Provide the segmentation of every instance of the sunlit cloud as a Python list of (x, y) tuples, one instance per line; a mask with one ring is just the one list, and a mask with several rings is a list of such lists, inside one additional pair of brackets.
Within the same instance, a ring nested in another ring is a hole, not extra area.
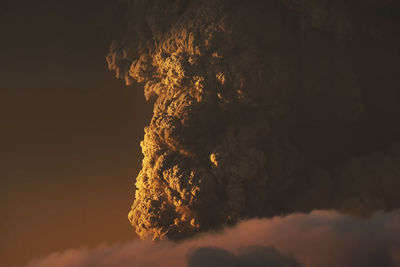
[[(148, 240), (135, 240), (130, 242), (111, 245), (102, 245), (93, 249), (84, 248), (68, 250), (54, 253), (43, 258), (32, 261), (25, 267), (128, 267), (151, 266), (158, 267), (167, 266), (182, 267), (186, 266), (195, 267), (207, 262), (207, 266), (245, 266), (248, 262), (257, 263), (279, 262), (277, 266), (334, 267), (399, 266), (400, 262), (400, 212), (378, 213), (368, 219), (356, 218), (331, 211), (314, 211), (309, 214), (294, 214), (283, 217), (276, 217), (269, 219), (254, 219), (241, 222), (235, 227), (227, 228), (220, 232), (209, 233), (203, 234), (195, 238), (176, 243), (168, 241), (152, 242)], [(237, 265), (228, 265), (230, 262)]]

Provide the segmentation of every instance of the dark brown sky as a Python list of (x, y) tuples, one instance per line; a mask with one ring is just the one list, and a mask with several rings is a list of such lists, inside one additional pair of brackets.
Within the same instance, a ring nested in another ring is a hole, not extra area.
[(113, 33), (109, 29), (118, 27), (112, 24), (113, 18), (109, 16), (110, 6), (106, 1), (42, 1), (13, 1), (0, 8), (1, 57), (0, 72), (0, 119), (1, 125), (0, 152), (0, 173), (1, 177), (0, 196), (0, 266), (19, 266), (33, 257), (44, 255), (56, 250), (85, 245), (128, 240), (134, 235), (127, 219), (127, 214), (132, 198), (132, 181), (140, 166), (141, 157), (139, 143), (143, 135), (143, 127), (150, 118), (151, 106), (146, 104), (141, 89), (132, 87), (128, 88), (114, 78), (107, 68), (105, 57)]

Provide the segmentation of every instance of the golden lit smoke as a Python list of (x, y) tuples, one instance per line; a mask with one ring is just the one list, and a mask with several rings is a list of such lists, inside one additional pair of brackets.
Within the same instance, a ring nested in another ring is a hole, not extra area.
[[(375, 19), (366, 26), (361, 16), (355, 17), (352, 12), (360, 7), (365, 14), (380, 4), (375, 1), (352, 6), (344, 1), (313, 1), (309, 0), (255, 1), (202, 0), (142, 1), (125, 1), (128, 22), (125, 36), (112, 44), (107, 59), (110, 69), (129, 84), (135, 81), (144, 85), (146, 99), (155, 98), (153, 116), (141, 144), (144, 157), (141, 170), (137, 178), (135, 198), (129, 218), (139, 236), (144, 237), (179, 239), (199, 232), (235, 223), (242, 218), (277, 215), (297, 211), (307, 211), (317, 208), (335, 208), (363, 215), (377, 209), (391, 209), (399, 206), (399, 182), (400, 150), (393, 145), (393, 137), (379, 154), (376, 149), (361, 153), (359, 148), (348, 145), (354, 137), (350, 133), (364, 134), (369, 128), (371, 111), (377, 113), (376, 105), (370, 104), (375, 88), (370, 76), (361, 73), (366, 67), (362, 65), (363, 51), (352, 55), (354, 46), (370, 39), (377, 43), (376, 51), (383, 48), (396, 50), (397, 38), (392, 45), (385, 45), (394, 38), (393, 26), (397, 21)], [(391, 126), (394, 132), (400, 128), (398, 121)], [(386, 86), (385, 92), (394, 93), (393, 88)], [(394, 78), (388, 73), (387, 82)]]

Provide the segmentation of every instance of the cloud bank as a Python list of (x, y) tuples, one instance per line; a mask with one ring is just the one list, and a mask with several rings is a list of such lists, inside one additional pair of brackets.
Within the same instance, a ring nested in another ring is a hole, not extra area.
[(233, 266), (255, 266), (316, 267), (320, 266), (329, 267), (339, 266), (344, 267), (363, 267), (374, 266), (391, 267), (400, 266), (400, 212), (384, 213), (376, 213), (368, 219), (358, 218), (331, 211), (314, 211), (309, 214), (294, 214), (283, 217), (277, 217), (266, 219), (254, 219), (242, 222), (234, 227), (224, 229), (222, 232), (208, 233), (180, 242), (162, 241), (153, 243), (149, 240), (141, 241), (137, 240), (122, 244), (104, 245), (94, 249), (80, 248), (54, 253), (44, 258), (33, 261), (25, 267), (136, 267), (143, 266), (162, 267)]
[(129, 218), (138, 235), (145, 239), (148, 235), (155, 239), (182, 239), (199, 232), (234, 224), (246, 218), (264, 217), (322, 209), (333, 209), (367, 217), (377, 210), (390, 210), (400, 207), (400, 124), (398, 118), (400, 93), (398, 89), (400, 64), (399, 17), (400, 6), (397, 1), (272, 0), (268, 1), (211, 0), (195, 1), (190, 0), (152, 1), (127, 0), (122, 2), (126, 11), (124, 35), (112, 44), (107, 59), (109, 68), (128, 84), (135, 82), (143, 85), (146, 98), (154, 98), (153, 116), (141, 144), (144, 157), (141, 170), (136, 179), (136, 191)]

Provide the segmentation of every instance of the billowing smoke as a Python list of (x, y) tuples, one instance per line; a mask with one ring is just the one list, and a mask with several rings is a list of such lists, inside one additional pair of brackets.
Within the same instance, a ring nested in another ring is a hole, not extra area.
[(135, 200), (128, 217), (140, 237), (180, 239), (198, 232), (233, 224), (244, 218), (271, 216), (316, 209), (336, 209), (365, 217), (376, 210), (389, 210), (400, 207), (400, 139), (399, 76), (400, 53), (399, 30), (399, 5), (397, 1), (270, 0), (197, 0), (128, 0), (123, 2), (127, 14), (125, 35), (112, 44), (107, 59), (110, 68), (129, 85), (134, 82), (143, 84), (146, 98), (154, 98), (153, 116), (141, 144), (144, 157), (141, 170), (136, 180)]
[(256, 219), (241, 222), (234, 227), (226, 228), (218, 233), (201, 234), (197, 237), (177, 242), (165, 240), (157, 242), (134, 240), (130, 242), (111, 245), (102, 245), (96, 248), (71, 249), (54, 253), (42, 258), (31, 261), (26, 267), (141, 267), (145, 266), (158, 267), (250, 267), (266, 266), (285, 267), (378, 267), (400, 267), (400, 212), (384, 213), (377, 213), (366, 219), (355, 218), (348, 215), (344, 215), (329, 211), (314, 211), (309, 214), (293, 214), (283, 217)]

